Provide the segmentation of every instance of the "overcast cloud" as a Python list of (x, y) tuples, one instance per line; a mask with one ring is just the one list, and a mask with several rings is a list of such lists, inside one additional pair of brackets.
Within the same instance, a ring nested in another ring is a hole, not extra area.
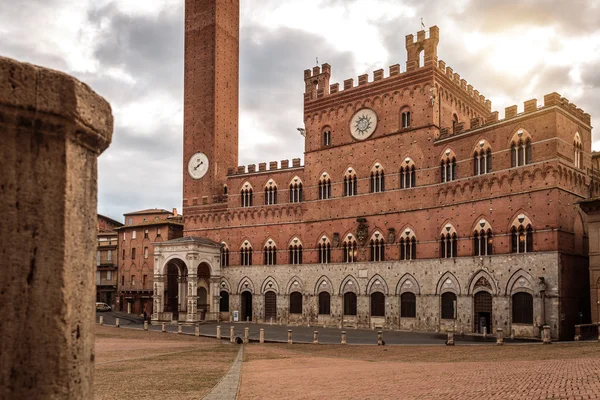
[[(303, 141), (296, 128), (302, 126), (303, 70), (313, 67), (316, 58), (332, 65), (332, 84), (397, 63), (405, 67), (404, 36), (419, 31), (422, 16), (427, 27), (437, 24), (442, 32), (438, 56), (494, 103), (492, 107), (503, 115), (504, 107), (517, 104), (522, 111), (523, 101), (556, 91), (591, 114), (593, 124), (600, 115), (600, 0), (455, 0), (241, 0), (240, 165), (302, 157)], [(122, 221), (122, 213), (140, 209), (181, 207), (183, 90), (183, 0), (0, 0), (0, 55), (65, 71), (88, 83), (111, 103), (115, 117), (115, 131), (112, 146), (100, 157), (99, 184), (99, 212)], [(600, 149), (600, 142), (594, 142), (593, 149)]]

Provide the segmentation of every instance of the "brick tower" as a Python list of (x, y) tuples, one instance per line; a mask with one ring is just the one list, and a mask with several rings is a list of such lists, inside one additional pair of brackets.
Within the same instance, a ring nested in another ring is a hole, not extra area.
[(220, 196), (224, 193), (228, 168), (237, 166), (238, 154), (239, 40), (239, 0), (185, 0), (185, 75), (184, 98), (184, 157), (183, 202), (184, 213), (193, 214), (219, 201)]

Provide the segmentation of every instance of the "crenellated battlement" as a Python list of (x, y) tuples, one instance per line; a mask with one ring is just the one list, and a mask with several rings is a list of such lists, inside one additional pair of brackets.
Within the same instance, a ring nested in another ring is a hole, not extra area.
[(301, 168), (301, 158), (293, 158), (291, 167), (289, 160), (281, 160), (280, 162), (274, 161), (268, 163), (259, 163), (257, 168), (256, 164), (251, 164), (247, 166), (239, 166), (236, 168), (229, 168), (227, 176), (237, 176), (241, 175), (268, 172), (283, 171), (296, 168)]
[(474, 89), (472, 85), (468, 83), (465, 79), (461, 79), (461, 77), (457, 72), (456, 74), (451, 67), (447, 66), (445, 62), (440, 59), (437, 65), (437, 69), (449, 80), (462, 90), (467, 93), (467, 95), (471, 97), (478, 103), (485, 107), (490, 113), (492, 108), (492, 103), (485, 96), (481, 95), (479, 91)]

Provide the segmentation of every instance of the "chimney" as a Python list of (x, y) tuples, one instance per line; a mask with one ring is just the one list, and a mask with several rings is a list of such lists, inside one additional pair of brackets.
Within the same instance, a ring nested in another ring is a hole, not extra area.
[(173, 211), (172, 212), (174, 217), (177, 217), (178, 215), (178, 213), (177, 208), (173, 208)]

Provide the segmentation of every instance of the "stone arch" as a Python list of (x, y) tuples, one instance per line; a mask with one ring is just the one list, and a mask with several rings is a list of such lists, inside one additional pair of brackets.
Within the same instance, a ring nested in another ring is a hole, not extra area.
[(442, 275), (442, 276), (439, 280), (436, 287), (436, 295), (440, 295), (445, 292), (451, 292), (457, 295), (457, 296), (461, 294), (461, 290), (460, 285), (456, 277), (450, 272), (448, 271)]
[(367, 285), (366, 292), (367, 295), (370, 295), (375, 292), (382, 292), (386, 297), (389, 293), (388, 286), (384, 278), (377, 274), (370, 279)]
[(227, 291), (225, 292), (231, 293), (231, 287), (230, 283), (228, 279), (224, 277), (221, 277), (219, 285), (219, 290), (222, 291)]
[(187, 275), (188, 270), (186, 262), (178, 255), (172, 255), (163, 261), (161, 268), (160, 266), (159, 275), (166, 275), (166, 269), (171, 262), (178, 267), (179, 273), (182, 276)]
[(239, 283), (237, 292), (240, 294), (243, 292), (247, 291), (251, 293), (251, 294), (255, 294), (254, 284), (250, 278), (246, 276), (246, 277), (242, 278)]
[(273, 291), (278, 294), (280, 293), (279, 288), (279, 286), (277, 282), (272, 276), (268, 276), (263, 282), (261, 286), (261, 293), (264, 294), (268, 291)]
[(498, 293), (498, 289), (495, 281), (488, 271), (481, 269), (474, 274), (471, 278), (469, 282), (468, 291), (468, 295), (473, 295), (480, 291), (485, 291), (489, 293), (495, 297)]
[(519, 142), (526, 143), (527, 141), (532, 142), (532, 138), (529, 132), (526, 130), (522, 128), (517, 128), (507, 144), (507, 147), (510, 148), (512, 144), (518, 144)]
[(360, 287), (357, 280), (351, 275), (347, 275), (342, 281), (339, 292), (341, 294), (343, 294), (347, 292), (352, 292), (358, 295), (360, 294)]
[(322, 292), (326, 292), (330, 293), (330, 295), (334, 296), (334, 289), (333, 285), (331, 281), (327, 276), (323, 275), (318, 279), (316, 284), (315, 286), (314, 295), (318, 297), (318, 294)]
[(507, 283), (505, 291), (505, 295), (511, 296), (515, 293), (520, 292), (526, 292), (532, 295), (536, 294), (535, 293), (533, 284), (534, 282), (533, 277), (529, 273), (523, 269), (519, 269), (510, 277)]
[(293, 292), (298, 292), (302, 293), (304, 292), (302, 280), (299, 277), (295, 276), (291, 278), (286, 287), (286, 294), (288, 295)]
[(409, 273), (407, 273), (402, 276), (398, 282), (396, 289), (396, 295), (400, 295), (405, 292), (411, 292), (417, 294), (415, 295), (420, 295), (420, 287), (416, 279)]

